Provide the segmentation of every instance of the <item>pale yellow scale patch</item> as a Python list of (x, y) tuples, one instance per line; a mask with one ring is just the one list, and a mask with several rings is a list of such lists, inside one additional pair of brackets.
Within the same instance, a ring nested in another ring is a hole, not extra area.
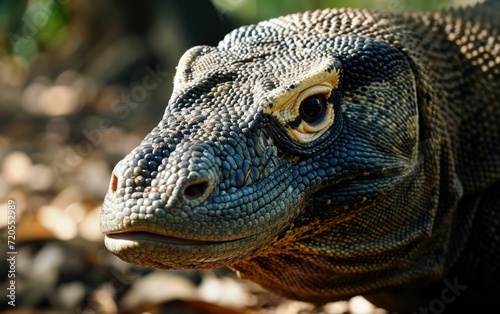
[[(264, 113), (274, 116), (281, 125), (286, 126), (287, 123), (295, 121), (298, 116), (301, 103), (308, 97), (315, 95), (324, 95), (326, 99), (329, 99), (332, 91), (338, 88), (340, 76), (340, 69), (327, 70), (328, 66), (324, 66), (319, 72), (317, 67), (308, 72), (303, 77), (285, 86), (294, 85), (294, 89), (278, 88), (269, 98), (270, 102), (266, 108), (264, 108)], [(298, 127), (294, 128), (285, 127), (288, 136), (293, 140), (299, 143), (310, 143), (318, 138), (333, 124), (335, 112), (331, 104), (327, 106), (324, 118), (320, 121), (312, 125), (302, 121)]]

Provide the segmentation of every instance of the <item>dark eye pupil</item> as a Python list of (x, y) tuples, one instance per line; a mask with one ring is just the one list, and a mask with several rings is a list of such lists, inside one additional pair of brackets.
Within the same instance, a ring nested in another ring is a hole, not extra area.
[(300, 117), (308, 124), (313, 124), (319, 122), (324, 116), (326, 109), (326, 100), (324, 95), (313, 95), (303, 100), (300, 105), (299, 112)]

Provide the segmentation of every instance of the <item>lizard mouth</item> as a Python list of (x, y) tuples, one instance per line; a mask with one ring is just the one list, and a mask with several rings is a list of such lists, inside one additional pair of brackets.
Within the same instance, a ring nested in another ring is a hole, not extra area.
[(199, 240), (181, 238), (170, 236), (163, 235), (146, 231), (124, 231), (122, 232), (107, 233), (106, 236), (110, 241), (116, 240), (135, 241), (139, 242), (142, 241), (150, 241), (167, 244), (168, 245), (184, 245), (193, 246), (200, 245), (221, 244), (245, 239), (245, 238), (230, 240), (221, 241)]
[[(229, 261), (245, 255), (251, 250), (256, 239), (256, 235), (241, 238), (218, 241), (189, 239), (170, 236), (160, 234), (141, 230), (128, 230), (107, 233), (104, 240), (106, 248), (126, 262), (144, 266), (150, 266), (162, 269), (184, 269), (207, 268), (223, 267)], [(219, 252), (219, 255), (213, 256), (215, 252)]]

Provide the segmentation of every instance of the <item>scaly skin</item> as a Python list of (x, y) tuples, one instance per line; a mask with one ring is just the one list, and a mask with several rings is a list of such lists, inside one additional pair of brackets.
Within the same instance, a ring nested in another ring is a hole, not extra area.
[(234, 30), (216, 47), (193, 47), (179, 61), (172, 95), (162, 120), (140, 145), (117, 165), (101, 213), (101, 227), (108, 249), (126, 261), (166, 269), (179, 268), (190, 269), (229, 266), (267, 288), (288, 297), (313, 302), (326, 302), (361, 294), (386, 308), (403, 311), (415, 309), (443, 296), (455, 305), (478, 304), (491, 309), (499, 306), (493, 295), (500, 293), (500, 126), (500, 59), (498, 1), (470, 8), (431, 14), (396, 15), (348, 9), (316, 11), (282, 17)]

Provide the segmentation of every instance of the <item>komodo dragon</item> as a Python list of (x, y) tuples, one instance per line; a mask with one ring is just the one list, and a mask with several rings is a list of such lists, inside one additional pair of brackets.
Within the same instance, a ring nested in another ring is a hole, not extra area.
[(346, 9), (332, 9), (289, 15), (233, 30), (216, 47), (200, 46), (188, 50), (180, 60), (174, 80), (174, 90), (162, 120), (141, 143), (115, 167), (101, 213), (101, 227), (107, 248), (127, 262), (167, 269), (202, 269), (229, 266), (240, 274), (285, 297), (317, 303), (343, 299), (359, 294), (390, 310), (439, 313), (454, 308), (499, 309), (500, 299), (500, 2), (492, 1), (472, 7), (433, 13), (396, 14)]

